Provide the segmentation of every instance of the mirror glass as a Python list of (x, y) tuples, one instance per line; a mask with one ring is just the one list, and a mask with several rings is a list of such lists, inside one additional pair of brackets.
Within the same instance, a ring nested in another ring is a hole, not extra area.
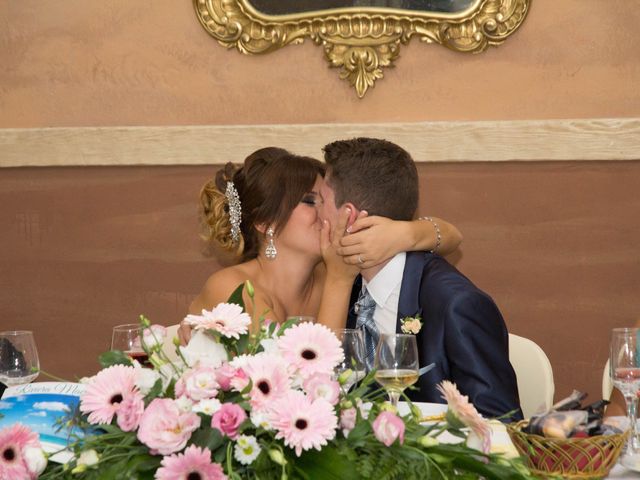
[(418, 11), (429, 13), (457, 13), (462, 12), (477, 4), (481, 0), (247, 0), (258, 12), (269, 15), (303, 14), (309, 12), (341, 8), (385, 8)]

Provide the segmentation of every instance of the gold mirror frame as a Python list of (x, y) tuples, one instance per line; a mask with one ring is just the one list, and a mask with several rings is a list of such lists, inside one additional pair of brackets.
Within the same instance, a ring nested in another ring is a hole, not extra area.
[(520, 26), (529, 10), (531, 0), (482, 0), (465, 11), (454, 14), (444, 14), (419, 11), (358, 7), (273, 16), (266, 15), (255, 10), (248, 0), (193, 0), (198, 19), (208, 33), (222, 45), (248, 55), (268, 53), (290, 44), (301, 44), (308, 36), (314, 43), (322, 46), (331, 67), (340, 68), (340, 78), (348, 80), (361, 99), (376, 80), (383, 77), (383, 68), (391, 66), (399, 55), (400, 44), (407, 44), (413, 36), (426, 43), (437, 43), (459, 52), (480, 53), (490, 45), (499, 45)]

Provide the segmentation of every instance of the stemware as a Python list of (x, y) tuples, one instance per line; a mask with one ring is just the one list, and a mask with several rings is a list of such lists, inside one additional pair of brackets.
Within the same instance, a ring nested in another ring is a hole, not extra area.
[(391, 404), (396, 407), (401, 393), (409, 386), (415, 383), (419, 376), (418, 367), (419, 363), (416, 337), (412, 334), (381, 334), (376, 349), (374, 363), (375, 373), (374, 378), (387, 392)]
[(341, 342), (344, 353), (344, 359), (335, 369), (337, 376), (347, 371), (351, 371), (349, 377), (343, 382), (343, 388), (348, 392), (354, 384), (364, 378), (366, 367), (365, 362), (364, 339), (361, 329), (339, 329), (336, 335)]
[(133, 360), (137, 360), (141, 364), (146, 366), (149, 365), (148, 359), (148, 355), (142, 347), (141, 339), (142, 331), (140, 324), (124, 324), (113, 327), (111, 345), (111, 350), (118, 350), (123, 352)]
[(0, 381), (6, 385), (11, 386), (26, 384), (32, 382), (39, 374), (39, 370), (40, 366), (35, 342), (32, 331), (5, 331), (0, 333)]
[(610, 374), (613, 384), (623, 394), (626, 404), (627, 414), (630, 424), (631, 433), (626, 448), (626, 455), (638, 453), (637, 424), (636, 416), (638, 399), (637, 395), (640, 388), (640, 328), (614, 328), (611, 333), (610, 352)]

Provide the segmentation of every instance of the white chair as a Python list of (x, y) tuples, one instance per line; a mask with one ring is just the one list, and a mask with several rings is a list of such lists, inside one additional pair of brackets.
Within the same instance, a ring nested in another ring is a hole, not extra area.
[(547, 409), (552, 405), (555, 388), (554, 384), (552, 367), (544, 351), (532, 340), (509, 333), (509, 359), (516, 373), (521, 408), (526, 419), (543, 408)]
[(179, 324), (175, 324), (167, 327), (165, 340), (162, 349), (163, 351), (171, 361), (175, 361), (178, 359), (178, 355), (176, 353), (176, 348), (173, 342), (173, 339), (178, 336), (178, 332)]
[(602, 398), (605, 400), (609, 400), (611, 396), (613, 390), (613, 386), (610, 375), (609, 366), (609, 360), (607, 360), (603, 371), (602, 382)]

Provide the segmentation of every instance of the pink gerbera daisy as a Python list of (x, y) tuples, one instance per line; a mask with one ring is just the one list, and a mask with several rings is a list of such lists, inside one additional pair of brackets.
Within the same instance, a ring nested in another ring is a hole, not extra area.
[(22, 424), (17, 423), (0, 431), (0, 479), (22, 479), (37, 478), (28, 469), (24, 456), (24, 452), (27, 447), (35, 447), (40, 448), (40, 444), (38, 435)]
[[(468, 397), (460, 393), (454, 383), (444, 380), (437, 387), (442, 394), (442, 398), (446, 400), (448, 405), (447, 419), (455, 421), (456, 419), (473, 431), (481, 441), (482, 445), (482, 450), (485, 454), (489, 452), (491, 443), (491, 430), (486, 420), (480, 416), (475, 407), (468, 401)], [(449, 414), (454, 415), (453, 419), (449, 418)]]
[(220, 464), (211, 462), (211, 451), (207, 448), (202, 448), (192, 445), (185, 449), (183, 453), (164, 457), (161, 462), (161, 466), (156, 472), (155, 479), (160, 480), (222, 480), (227, 478)]
[(299, 391), (289, 391), (286, 395), (275, 402), (270, 413), (270, 423), (277, 432), (276, 439), (283, 439), (285, 444), (291, 448), (295, 449), (296, 455), (300, 456), (303, 450), (315, 449), (320, 450), (327, 442), (335, 437), (338, 421), (333, 407), (325, 400), (321, 398), (312, 401), (303, 393)]
[(340, 363), (344, 357), (340, 342), (328, 327), (320, 324), (302, 323), (289, 328), (279, 339), (278, 344), (281, 353), (285, 360), (296, 368), (304, 379), (316, 373), (332, 374), (334, 367)]
[(184, 320), (187, 324), (192, 326), (196, 330), (201, 330), (212, 329), (218, 332), (225, 337), (232, 337), (238, 339), (240, 334), (246, 334), (251, 323), (251, 318), (238, 304), (220, 303), (212, 311), (202, 310), (202, 315), (187, 315)]
[(271, 354), (262, 352), (248, 358), (242, 369), (252, 382), (252, 388), (249, 394), (252, 407), (258, 409), (282, 396), (289, 391), (291, 382), (288, 374), (286, 365), (281, 357)]
[(86, 390), (81, 398), (80, 409), (84, 414), (89, 413), (88, 419), (91, 424), (105, 424), (110, 423), (120, 407), (120, 403), (128, 396), (137, 391), (135, 384), (135, 379), (136, 375), (133, 367), (122, 365), (115, 365), (102, 370), (90, 379)]

